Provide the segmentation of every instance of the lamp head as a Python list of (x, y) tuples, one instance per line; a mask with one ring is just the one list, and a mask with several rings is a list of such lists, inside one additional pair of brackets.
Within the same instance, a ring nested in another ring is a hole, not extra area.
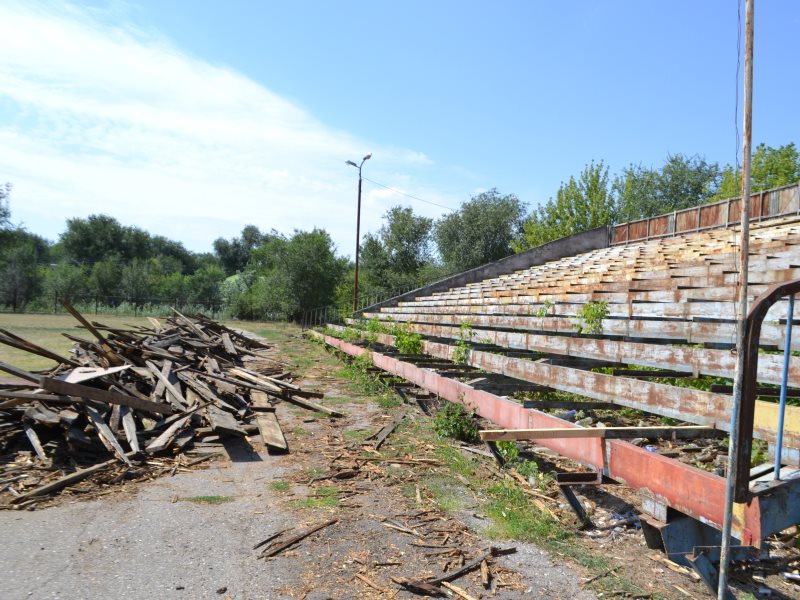
[(372, 156), (372, 154), (370, 153), (363, 157), (362, 163), (367, 160), (369, 160)]
[(352, 161), (351, 160), (347, 160), (346, 163), (347, 164), (352, 166), (358, 168), (358, 165)]

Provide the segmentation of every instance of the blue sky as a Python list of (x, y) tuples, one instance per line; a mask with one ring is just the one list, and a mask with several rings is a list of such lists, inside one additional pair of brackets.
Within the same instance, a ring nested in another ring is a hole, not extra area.
[[(353, 254), (357, 173), (343, 162), (373, 152), (364, 176), (420, 198), (451, 207), (492, 186), (517, 195), (533, 208), (554, 194), (560, 183), (592, 160), (605, 160), (614, 173), (630, 163), (659, 166), (668, 153), (699, 154), (724, 164), (735, 160), (736, 90), (737, 10), (737, 1), (601, 2), (244, 2), (117, 0), (79, 4), (6, 1), (0, 9), (0, 179), (13, 182), (12, 214), (29, 229), (55, 240), (67, 218), (101, 212), (184, 242), (192, 250), (209, 250), (214, 237), (235, 235), (247, 223), (288, 233), (294, 229), (327, 228), (342, 254)], [(756, 8), (754, 141), (777, 145), (800, 140), (797, 33), (800, 27), (800, 3), (789, 0), (760, 1)], [(395, 203), (409, 204), (419, 213), (436, 218), (443, 210), (365, 182), (362, 230), (378, 229), (382, 214)]]

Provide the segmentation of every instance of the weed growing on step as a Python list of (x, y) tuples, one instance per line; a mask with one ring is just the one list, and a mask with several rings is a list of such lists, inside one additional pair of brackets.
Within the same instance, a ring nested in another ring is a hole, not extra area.
[(418, 333), (411, 331), (408, 323), (404, 324), (398, 324), (392, 329), (392, 333), (395, 337), (395, 346), (400, 353), (405, 354), (422, 354), (423, 347), (422, 342), (422, 336)]
[(545, 300), (542, 304), (537, 310), (532, 312), (532, 315), (539, 318), (543, 318), (546, 317), (551, 308), (555, 305), (551, 301)]
[(467, 364), (471, 347), (470, 343), (475, 334), (470, 321), (463, 321), (459, 328), (459, 337), (455, 343), (456, 348), (452, 357), (453, 362), (457, 364)]
[(477, 426), (474, 419), (474, 410), (467, 409), (463, 405), (454, 403), (446, 402), (436, 415), (433, 426), (437, 434), (442, 437), (448, 437), (470, 443), (477, 443), (480, 439)]
[(602, 332), (602, 323), (609, 313), (607, 301), (592, 301), (585, 304), (577, 314), (573, 325), (576, 329), (579, 335), (585, 334), (592, 335), (598, 334)]

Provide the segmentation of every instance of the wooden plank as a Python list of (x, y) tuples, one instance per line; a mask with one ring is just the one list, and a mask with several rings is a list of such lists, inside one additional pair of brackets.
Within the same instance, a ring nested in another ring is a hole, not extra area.
[(57, 376), (56, 379), (72, 383), (80, 383), (129, 369), (131, 365), (125, 365), (108, 368), (96, 367), (76, 367), (66, 374)]
[(213, 431), (222, 434), (236, 435), (243, 438), (247, 435), (243, 428), (241, 428), (238, 422), (230, 413), (221, 410), (212, 405), (206, 406), (206, 415)]
[(259, 558), (267, 558), (275, 555), (290, 547), (314, 533), (326, 527), (334, 524), (338, 522), (338, 518), (334, 518), (312, 527), (311, 528), (284, 541), (268, 548), (260, 554)]
[(40, 376), (30, 373), (24, 370), (8, 364), (0, 362), (0, 370), (11, 374), (26, 380), (39, 384), (40, 380)]
[(256, 419), (257, 424), (261, 435), (262, 441), (265, 445), (279, 451), (288, 451), (288, 445), (285, 437), (283, 433), (276, 415), (274, 412), (265, 412), (259, 414)]
[(645, 438), (666, 437), (701, 437), (717, 431), (713, 428), (702, 426), (679, 426), (673, 427), (650, 426), (646, 427), (629, 427), (585, 428), (581, 427), (549, 428), (505, 430), (480, 430), (481, 441), (490, 441), (551, 439), (572, 438), (603, 438), (612, 439), (641, 437)]
[(223, 343), (225, 349), (229, 354), (234, 356), (238, 356), (238, 353), (231, 339), (229, 334), (227, 332), (223, 332), (220, 337)]
[(146, 447), (147, 452), (152, 453), (156, 453), (164, 450), (167, 448), (183, 427), (185, 427), (192, 415), (187, 415), (177, 420)]
[(403, 412), (395, 417), (391, 422), (381, 429), (377, 436), (374, 447), (377, 451), (386, 439), (396, 428), (405, 417), (407, 413)]
[(126, 438), (132, 451), (138, 453), (142, 451), (139, 445), (135, 420), (130, 408), (126, 406), (122, 406), (120, 409), (120, 414), (124, 431), (126, 435)]
[(74, 384), (51, 378), (45, 377), (40, 379), (42, 388), (48, 391), (69, 396), (94, 400), (111, 404), (117, 404), (152, 413), (167, 415), (175, 414), (177, 412), (170, 406), (162, 403), (158, 403), (147, 400), (143, 400), (116, 392), (91, 387), (78, 384)]
[(212, 341), (210, 337), (204, 332), (187, 317), (181, 313), (173, 307), (172, 310), (190, 329), (192, 331), (202, 340), (207, 343)]
[(111, 430), (105, 422), (97, 410), (94, 407), (86, 405), (86, 410), (89, 417), (100, 437), (101, 441), (105, 441), (108, 446), (117, 454), (119, 458), (129, 466), (133, 466)]
[(258, 391), (251, 391), (250, 396), (253, 409), (259, 411), (256, 416), (256, 420), (262, 440), (265, 445), (281, 452), (288, 451), (288, 445), (279, 423), (277, 417), (274, 413), (264, 412), (268, 409), (274, 409), (270, 404), (266, 393)]
[(186, 408), (190, 405), (179, 389), (170, 381), (168, 377), (163, 374), (151, 361), (145, 361), (146, 366), (150, 369), (159, 381), (163, 383), (167, 393), (175, 404), (182, 409)]
[(30, 423), (23, 421), (23, 426), (25, 433), (29, 440), (37, 456), (45, 463), (49, 465), (51, 461), (47, 456), (42, 446), (38, 436)]
[(81, 323), (81, 325), (96, 337), (100, 343), (100, 350), (109, 362), (116, 365), (122, 364), (124, 362), (122, 358), (116, 354), (103, 335), (68, 302), (62, 301), (61, 303), (68, 312)]
[(66, 364), (78, 367), (78, 363), (71, 359), (60, 355), (20, 337), (5, 329), (0, 329), (0, 342), (4, 343), (8, 345), (52, 360), (59, 363)]

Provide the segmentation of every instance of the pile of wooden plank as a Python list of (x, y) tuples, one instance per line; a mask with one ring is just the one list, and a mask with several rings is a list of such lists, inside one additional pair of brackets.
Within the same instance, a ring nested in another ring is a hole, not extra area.
[[(202, 316), (190, 318), (177, 312), (164, 323), (150, 318), (151, 327), (133, 326), (113, 328), (89, 321), (68, 304), (64, 305), (90, 335), (91, 339), (65, 334), (75, 344), (69, 356), (62, 356), (5, 330), (0, 330), (0, 342), (55, 361), (57, 365), (49, 371), (32, 373), (0, 362), (0, 369), (12, 376), (0, 381), (0, 506), (24, 506), (82, 481), (84, 493), (95, 489), (84, 480), (98, 479), (106, 483), (167, 472), (193, 463), (184, 452), (207, 449), (230, 438), (260, 434), (262, 443), (271, 450), (287, 452), (287, 445), (274, 412), (275, 403), (282, 400), (334, 416), (339, 414), (312, 401), (323, 394), (306, 391), (292, 383), (282, 361), (270, 355), (268, 345)], [(171, 459), (176, 464), (164, 466)]]

